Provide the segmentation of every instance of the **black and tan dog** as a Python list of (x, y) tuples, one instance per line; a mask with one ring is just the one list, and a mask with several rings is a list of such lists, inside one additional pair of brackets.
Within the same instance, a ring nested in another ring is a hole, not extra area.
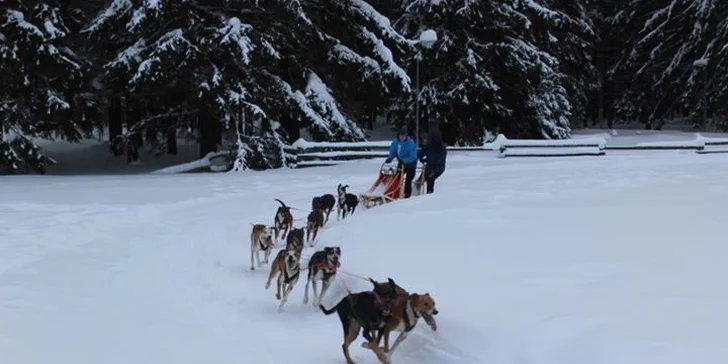
[(293, 226), (293, 216), (291, 212), (291, 207), (286, 206), (279, 198), (274, 200), (277, 201), (282, 205), (278, 208), (274, 218), (274, 223), (275, 237), (276, 241), (279, 241), (279, 235), (283, 230), (283, 233), (280, 237), (281, 239), (285, 239), (289, 231)]
[(396, 299), (398, 295), (405, 291), (390, 278), (387, 283), (379, 283), (370, 278), (375, 290), (349, 294), (330, 310), (326, 310), (323, 305), (318, 305), (323, 313), (327, 315), (337, 312), (342, 324), (344, 335), (344, 342), (341, 347), (348, 364), (354, 364), (349, 352), (349, 346), (358, 337), (360, 330), (368, 343), (367, 347), (373, 351), (381, 362), (386, 364), (390, 363), (389, 359), (379, 347), (373, 335), (379, 330), (385, 327), (387, 318), (390, 313), (391, 308), (390, 304)]
[(359, 198), (356, 195), (346, 192), (346, 189), (350, 186), (339, 184), (337, 188), (338, 197), (337, 212), (337, 220), (346, 218), (347, 214), (351, 215), (354, 213), (357, 206), (359, 202)]
[(297, 249), (282, 249), (276, 256), (271, 267), (271, 271), (268, 278), (265, 288), (269, 289), (272, 279), (278, 274), (276, 298), (281, 301), (277, 311), (281, 312), (286, 302), (290, 293), (294, 288), (299, 279), (301, 270), (300, 263), (301, 255)]
[(322, 210), (325, 214), (325, 219), (324, 224), (328, 222), (329, 216), (336, 204), (336, 198), (331, 194), (325, 194), (321, 196), (317, 196), (312, 199), (312, 211), (317, 209)]
[[(403, 296), (399, 296), (395, 299), (391, 308), (391, 312), (386, 319), (386, 325), (381, 329), (379, 329), (376, 340), (378, 346), (383, 336), (384, 340), (384, 351), (391, 360), (394, 351), (407, 337), (417, 324), (419, 319), (423, 318), (433, 331), (437, 331), (437, 325), (434, 316), (438, 314), (436, 307), (436, 303), (429, 293), (421, 294), (414, 293)], [(392, 331), (399, 331), (400, 333), (390, 350), (389, 343), (389, 336)], [(368, 343), (362, 343), (362, 347), (368, 348)]]
[(251, 232), (250, 239), (251, 240), (250, 245), (251, 252), (250, 261), (250, 270), (255, 270), (254, 261), (254, 256), (257, 261), (257, 265), (259, 268), (262, 266), (259, 253), (264, 252), (264, 263), (268, 264), (270, 256), (274, 247), (273, 236), (270, 227), (262, 224), (254, 224)]
[[(333, 247), (324, 247), (324, 249), (316, 252), (312, 255), (308, 263), (308, 276), (306, 284), (303, 303), (308, 305), (309, 293), (309, 284), (313, 285), (313, 306), (317, 307), (321, 304), (321, 300), (336, 277), (337, 270), (340, 266), (341, 249), (337, 246)], [(322, 288), (320, 294), (317, 293), (317, 281), (322, 281)]]
[(323, 210), (319, 209), (313, 209), (309, 214), (307, 219), (306, 238), (308, 243), (313, 247), (315, 245), (311, 242), (315, 240), (319, 230), (323, 227), (324, 221), (325, 216)]
[(304, 228), (292, 228), (286, 239), (286, 249), (295, 249), (300, 255), (303, 251), (304, 239)]

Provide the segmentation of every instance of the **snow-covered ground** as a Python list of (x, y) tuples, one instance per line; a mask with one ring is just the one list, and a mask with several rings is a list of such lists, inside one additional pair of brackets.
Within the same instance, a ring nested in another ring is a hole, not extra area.
[[(728, 360), (724, 331), (728, 324), (728, 303), (725, 226), (728, 219), (727, 162), (725, 155), (697, 155), (690, 151), (559, 159), (501, 159), (481, 153), (462, 153), (449, 159), (447, 172), (437, 182), (436, 193), (357, 212), (349, 219), (331, 222), (321, 234), (317, 248), (333, 245), (342, 247), (342, 274), (323, 301), (329, 308), (344, 296), (346, 285), (353, 291), (370, 290), (371, 285), (357, 276), (384, 280), (389, 276), (411, 292), (429, 292), (438, 303), (438, 332), (420, 324), (393, 357), (395, 364), (495, 363), (502, 364), (725, 364)], [(305, 218), (312, 195), (334, 192), (338, 183), (350, 184), (352, 191), (364, 192), (374, 180), (381, 160), (372, 160), (331, 167), (228, 174), (97, 176), (2, 176), (0, 192), (0, 364), (345, 363), (341, 348), (343, 336), (337, 315), (326, 316), (302, 301), (304, 283), (299, 283), (283, 313), (278, 313), (274, 287), (264, 290), (269, 267), (252, 272), (248, 269), (250, 223), (272, 223), (278, 198), (295, 207), (294, 217)], [(372, 352), (360, 347), (361, 336), (350, 349), (358, 364), (378, 363)]]

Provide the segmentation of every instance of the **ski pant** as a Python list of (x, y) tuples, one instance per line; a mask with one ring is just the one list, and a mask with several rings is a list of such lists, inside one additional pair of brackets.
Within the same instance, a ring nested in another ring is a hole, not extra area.
[(412, 193), (412, 183), (414, 179), (416, 170), (417, 163), (415, 162), (409, 164), (405, 164), (404, 167), (405, 181), (405, 185), (404, 198), (409, 198)]
[(434, 191), (435, 180), (440, 176), (441, 176), (444, 171), (438, 171), (426, 170), (425, 180), (427, 185), (426, 189), (426, 193), (429, 194), (433, 193)]

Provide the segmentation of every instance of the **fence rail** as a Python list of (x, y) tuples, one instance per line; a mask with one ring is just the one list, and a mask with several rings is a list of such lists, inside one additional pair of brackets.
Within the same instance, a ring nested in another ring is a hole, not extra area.
[[(462, 147), (447, 147), (448, 152), (494, 152), (498, 158), (526, 157), (546, 157), (605, 156), (608, 151), (694, 151), (699, 154), (709, 154), (728, 153), (728, 139), (716, 139), (698, 138), (694, 140), (684, 141), (647, 142), (631, 145), (609, 145), (606, 139), (601, 137), (560, 140), (511, 140), (500, 135), (495, 140), (482, 146)], [(387, 158), (390, 141), (364, 142), (360, 143), (310, 142), (300, 140), (286, 149), (296, 156), (296, 167), (325, 166), (351, 162), (356, 160), (382, 158)]]
[[(460, 152), (491, 153), (500, 158), (525, 157), (535, 157), (548, 158), (584, 156), (604, 156), (611, 151), (693, 151), (698, 154), (728, 154), (728, 139), (715, 139), (698, 137), (694, 140), (678, 141), (647, 142), (631, 145), (609, 145), (605, 138), (582, 138), (563, 140), (510, 140), (500, 135), (494, 141), (481, 146), (459, 147), (455, 146), (447, 147), (448, 152)], [(344, 164), (367, 159), (387, 158), (390, 141), (360, 142), (308, 142), (301, 139), (291, 145), (284, 146), (289, 167), (298, 168)], [(164, 169), (163, 172), (169, 173), (173, 171), (191, 169), (195, 171), (226, 171), (232, 168), (233, 154), (219, 152), (201, 160)]]

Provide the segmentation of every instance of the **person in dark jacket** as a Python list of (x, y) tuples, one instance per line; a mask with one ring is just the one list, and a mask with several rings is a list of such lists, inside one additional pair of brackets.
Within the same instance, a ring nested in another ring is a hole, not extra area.
[(434, 192), (434, 188), (435, 180), (444, 173), (446, 166), (447, 149), (442, 139), (442, 134), (437, 130), (433, 130), (430, 134), (428, 142), (422, 150), (418, 154), (418, 158), (424, 163), (426, 163), (425, 174), (425, 178), (427, 185), (426, 192), (429, 194)]
[(415, 175), (418, 157), (417, 159), (417, 147), (412, 138), (408, 136), (408, 132), (406, 128), (401, 128), (397, 136), (390, 145), (388, 157), (385, 162), (390, 163), (395, 157), (404, 168), (405, 178), (405, 198), (410, 198), (412, 191), (412, 183)]

